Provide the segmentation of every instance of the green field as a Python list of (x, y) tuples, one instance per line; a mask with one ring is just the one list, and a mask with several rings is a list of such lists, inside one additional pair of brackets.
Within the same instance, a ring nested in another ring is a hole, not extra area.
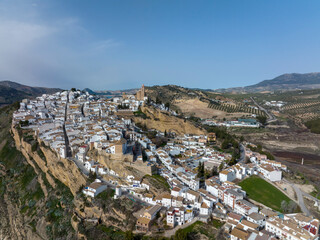
[(281, 202), (284, 200), (288, 202), (290, 201), (290, 198), (289, 198), (279, 190), (275, 187), (261, 178), (257, 176), (252, 176), (244, 180), (239, 184), (242, 188), (246, 192), (248, 197), (269, 207), (277, 211), (281, 211)]

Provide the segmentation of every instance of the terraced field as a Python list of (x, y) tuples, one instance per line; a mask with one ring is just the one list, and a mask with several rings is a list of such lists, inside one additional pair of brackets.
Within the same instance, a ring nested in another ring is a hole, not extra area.
[(208, 104), (208, 108), (217, 109), (215, 110), (223, 111), (229, 113), (234, 113), (238, 112), (249, 113), (253, 114), (260, 115), (264, 116), (265, 114), (264, 112), (256, 108), (255, 107), (240, 103), (224, 103), (213, 101), (212, 101)]
[(290, 104), (287, 105), (282, 108), (282, 110), (286, 111), (290, 110), (294, 110), (302, 108), (307, 108), (315, 106), (319, 106), (320, 105), (320, 101), (313, 101), (311, 102), (301, 102)]

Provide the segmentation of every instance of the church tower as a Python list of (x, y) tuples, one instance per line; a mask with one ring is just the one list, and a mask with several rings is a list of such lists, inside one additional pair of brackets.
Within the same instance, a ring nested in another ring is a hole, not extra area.
[(145, 96), (145, 90), (144, 83), (141, 88), (140, 88), (136, 94), (136, 99), (140, 101), (143, 101)]

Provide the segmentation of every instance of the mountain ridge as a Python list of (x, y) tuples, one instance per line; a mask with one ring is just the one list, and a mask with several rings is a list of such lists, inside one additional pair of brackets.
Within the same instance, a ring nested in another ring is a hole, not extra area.
[(320, 72), (312, 72), (310, 73), (286, 73), (278, 76), (272, 79), (264, 80), (256, 84), (251, 85), (243, 87), (226, 88), (213, 90), (219, 92), (254, 92), (273, 91), (277, 91), (300, 90), (306, 90), (320, 88)]
[(43, 94), (51, 94), (63, 90), (59, 88), (33, 87), (25, 85), (15, 82), (7, 80), (3, 80), (5, 81), (0, 81), (0, 107), (3, 106), (11, 104), (14, 102), (21, 100), (25, 98), (30, 98), (39, 96)]

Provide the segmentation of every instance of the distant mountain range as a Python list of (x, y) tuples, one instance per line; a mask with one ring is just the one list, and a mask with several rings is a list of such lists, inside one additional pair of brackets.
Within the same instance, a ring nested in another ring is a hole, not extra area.
[(298, 73), (284, 74), (270, 80), (265, 80), (257, 84), (252, 85), (244, 87), (240, 87), (214, 90), (214, 91), (219, 92), (253, 92), (276, 91), (283, 91), (300, 90), (315, 89), (320, 88), (320, 75), (319, 71), (314, 73), (310, 73), (300, 74)]
[[(190, 90), (201, 92), (205, 91), (212, 92), (222, 92), (247, 93), (262, 92), (285, 91), (297, 90), (320, 89), (320, 72), (316, 72), (314, 73), (310, 73), (300, 74), (298, 73), (284, 74), (270, 80), (265, 80), (259, 83), (252, 85), (244, 87), (240, 87), (220, 89), (213, 90), (189, 89)], [(54, 93), (63, 90), (58, 88), (32, 87), (20, 84), (15, 82), (9, 81), (0, 81), (0, 106), (7, 105), (25, 98), (33, 98), (41, 95), (45, 93)], [(135, 94), (138, 89), (133, 89), (110, 91), (94, 91), (88, 88), (83, 89), (91, 94), (98, 95), (119, 96), (123, 93), (130, 94)]]
[(31, 98), (39, 96), (45, 93), (49, 93), (47, 94), (54, 93), (62, 90), (58, 88), (33, 87), (32, 87), (20, 84), (15, 82), (9, 81), (0, 81), (0, 107), (6, 105), (10, 104), (14, 102), (19, 101), (25, 98)]

